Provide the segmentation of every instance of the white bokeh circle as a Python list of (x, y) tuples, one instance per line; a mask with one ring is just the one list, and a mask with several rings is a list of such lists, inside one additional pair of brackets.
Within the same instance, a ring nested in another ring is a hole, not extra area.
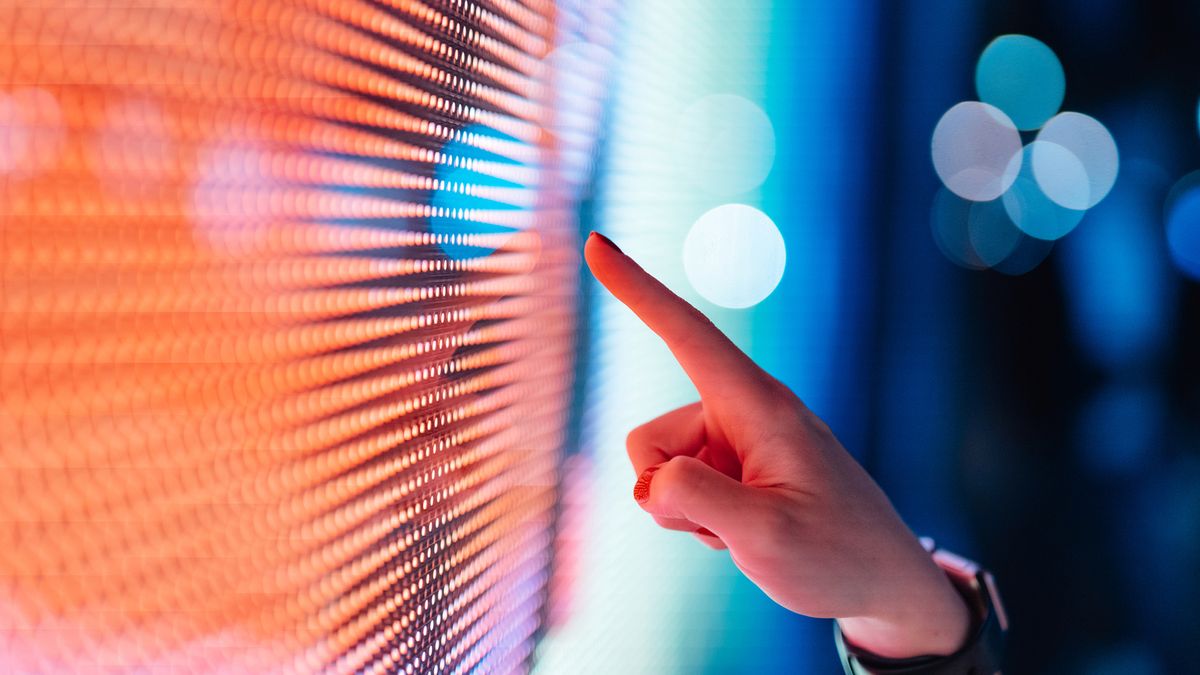
[[(1031, 157), (1033, 174), (1039, 186), (1052, 201), (1069, 209), (1084, 210), (1094, 207), (1109, 193), (1115, 183), (1119, 169), (1119, 156), (1115, 140), (1104, 125), (1090, 116), (1074, 112), (1063, 112), (1050, 119), (1038, 134)], [(1064, 157), (1063, 150), (1074, 156), (1082, 170), (1082, 175)]]
[(680, 171), (697, 187), (718, 197), (731, 197), (755, 189), (761, 185), (772, 169), (776, 153), (776, 135), (770, 119), (758, 105), (738, 95), (719, 94), (700, 98), (683, 112), (675, 133), (674, 148)]
[(786, 248), (782, 235), (773, 221), (760, 210), (744, 204), (726, 204), (706, 212), (693, 225), (684, 242), (683, 261), (686, 275), (693, 288), (707, 300), (722, 307), (739, 309), (756, 305), (770, 295), (782, 278), (786, 264)]
[(931, 145), (934, 168), (945, 186), (960, 197), (974, 201), (989, 201), (999, 198), (1012, 184), (1020, 170), (1022, 145), (1019, 132), (1014, 124), (1000, 109), (986, 103), (970, 101), (957, 104), (944, 114), (935, 128)]
[(1085, 211), (1067, 208), (1049, 198), (1033, 176), (1033, 156), (1040, 151), (1043, 158), (1052, 158), (1065, 180), (1084, 175), (1084, 170), (1073, 154), (1058, 146), (1042, 148), (1051, 144), (1034, 140), (1023, 151), (1026, 160), (1018, 178), (1002, 198), (1002, 203), (1012, 222), (1027, 235), (1043, 240), (1052, 241), (1062, 238), (1073, 230), (1083, 218)]

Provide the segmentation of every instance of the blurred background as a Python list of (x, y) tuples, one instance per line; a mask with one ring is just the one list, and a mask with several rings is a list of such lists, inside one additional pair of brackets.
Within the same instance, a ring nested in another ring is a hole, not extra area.
[(781, 610), (738, 573), (727, 556), (657, 527), (635, 504), (623, 440), (630, 429), (697, 396), (663, 345), (587, 275), (578, 252), (588, 231), (600, 230), (706, 315), (818, 412), (881, 484), (912, 528), (994, 571), (1012, 622), (1007, 673), (1153, 675), (1194, 672), (1200, 626), (1200, 116), (1200, 4), (1187, 0), (927, 1), (817, 0), (177, 0), (135, 3), (0, 2), (0, 669), (8, 672), (839, 673), (830, 624)]
[[(1186, 1), (850, 2), (676, 2), (626, 3), (598, 172), (580, 221), (605, 233), (714, 321), (820, 414), (884, 487), (913, 529), (994, 569), (1012, 618), (1010, 673), (1180, 673), (1195, 670), (1188, 645), (1200, 644), (1200, 390), (1194, 346), (1200, 338), (1200, 212), (1194, 170), (1199, 169), (1200, 6)], [(724, 553), (713, 553), (683, 535), (657, 530), (628, 497), (634, 478), (622, 446), (627, 430), (696, 396), (662, 345), (584, 274), (586, 350), (582, 363), (580, 442), (566, 472), (570, 580), (557, 600), (571, 607), (540, 644), (537, 672), (836, 673), (829, 622), (807, 620), (778, 608), (739, 575)], [(719, 243), (722, 262), (707, 261), (694, 246), (714, 233), (713, 220), (744, 234)], [(758, 218), (770, 219), (783, 240), (756, 234)], [(749, 205), (761, 216), (718, 209), (727, 204)], [(774, 277), (780, 246), (787, 262)]]

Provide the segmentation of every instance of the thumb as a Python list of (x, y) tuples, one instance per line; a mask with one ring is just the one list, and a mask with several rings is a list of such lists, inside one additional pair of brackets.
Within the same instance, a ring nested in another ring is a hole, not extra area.
[(736, 532), (739, 523), (745, 524), (748, 511), (757, 506), (759, 497), (755, 489), (739, 482), (691, 456), (677, 456), (664, 463), (647, 469), (640, 475), (634, 490), (635, 499), (644, 510), (659, 518), (685, 520), (708, 529), (723, 539)]

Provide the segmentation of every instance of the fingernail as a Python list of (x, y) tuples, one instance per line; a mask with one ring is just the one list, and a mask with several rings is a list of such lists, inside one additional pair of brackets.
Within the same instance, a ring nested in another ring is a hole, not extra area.
[(621, 250), (612, 240), (596, 231), (591, 231), (590, 236), (596, 237), (600, 241), (618, 252), (622, 252)]
[(659, 467), (656, 466), (645, 469), (639, 476), (633, 488), (633, 497), (639, 503), (643, 503), (647, 501), (650, 495), (650, 485), (653, 474), (657, 471)]
[(696, 531), (696, 534), (712, 537), (717, 537), (714, 533), (706, 528), (702, 527)]

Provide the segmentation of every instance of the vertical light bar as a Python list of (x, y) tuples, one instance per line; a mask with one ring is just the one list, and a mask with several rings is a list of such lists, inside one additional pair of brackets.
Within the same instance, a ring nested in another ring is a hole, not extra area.
[[(630, 492), (635, 478), (625, 452), (625, 433), (652, 417), (695, 400), (696, 392), (659, 340), (601, 288), (590, 287), (592, 312), (589, 385), (585, 396), (583, 441), (590, 479), (578, 481), (587, 494), (572, 497), (588, 504), (571, 523), (576, 529), (575, 585), (570, 614), (562, 624), (553, 626), (540, 647), (536, 673), (565, 674), (626, 672), (683, 673), (700, 671), (712, 656), (710, 647), (725, 627), (728, 594), (737, 574), (724, 555), (711, 552), (684, 534), (661, 531), (634, 503)], [(627, 4), (613, 92), (613, 109), (602, 183), (599, 190), (598, 228), (685, 298), (700, 305), (731, 336), (745, 343), (751, 319), (747, 312), (723, 310), (705, 302), (690, 286), (683, 270), (683, 243), (691, 224), (705, 212), (728, 201), (760, 205), (760, 192), (753, 188), (726, 199), (715, 197), (689, 179), (676, 134), (689, 107), (708, 96), (731, 93), (761, 105), (765, 84), (765, 38), (771, 4), (671, 1)]]

